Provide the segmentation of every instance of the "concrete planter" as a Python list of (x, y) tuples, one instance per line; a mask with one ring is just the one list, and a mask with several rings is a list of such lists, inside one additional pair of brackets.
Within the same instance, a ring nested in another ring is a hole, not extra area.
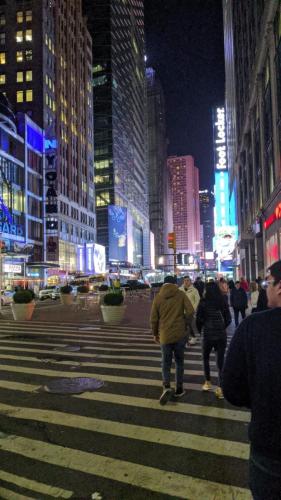
[(28, 321), (32, 319), (32, 317), (35, 307), (35, 303), (34, 301), (26, 304), (18, 304), (12, 303), (11, 306), (12, 311), (14, 320), (17, 321)]
[(126, 305), (112, 306), (105, 305), (101, 305), (101, 308), (103, 319), (105, 323), (114, 324), (119, 324), (122, 320), (124, 316), (126, 308)]
[(64, 305), (72, 305), (74, 302), (74, 295), (72, 294), (60, 294), (61, 303)]

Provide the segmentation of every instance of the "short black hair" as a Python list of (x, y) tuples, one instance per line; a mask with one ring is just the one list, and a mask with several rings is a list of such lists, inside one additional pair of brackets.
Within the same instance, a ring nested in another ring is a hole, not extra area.
[(191, 280), (190, 276), (186, 275), (182, 278), (184, 279), (182, 280), (187, 279)]
[(268, 272), (273, 276), (274, 280), (274, 285), (277, 285), (281, 280), (281, 260), (274, 262), (268, 269)]
[(164, 282), (165, 283), (173, 284), (177, 284), (177, 280), (176, 276), (170, 275), (169, 275), (165, 277)]
[(238, 284), (240, 284), (240, 281), (236, 280), (238, 281), (235, 281), (235, 285)]

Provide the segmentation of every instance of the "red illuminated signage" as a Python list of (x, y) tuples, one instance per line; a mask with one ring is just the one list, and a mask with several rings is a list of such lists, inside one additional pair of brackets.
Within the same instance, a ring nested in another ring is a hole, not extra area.
[(281, 218), (281, 201), (276, 207), (274, 212), (265, 220), (264, 225), (264, 229), (268, 229), (276, 220), (280, 220)]

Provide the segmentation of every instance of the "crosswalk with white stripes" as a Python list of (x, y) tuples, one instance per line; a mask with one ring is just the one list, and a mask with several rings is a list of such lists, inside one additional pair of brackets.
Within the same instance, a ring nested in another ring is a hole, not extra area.
[[(149, 330), (129, 327), (108, 327), (97, 325), (58, 324), (37, 322), (17, 323), (2, 320), (0, 324), (0, 498), (13, 500), (62, 498), (104, 500), (184, 499), (193, 500), (247, 500), (251, 498), (248, 488), (248, 460), (249, 450), (247, 438), (248, 411), (234, 409), (223, 400), (216, 400), (214, 393), (201, 393), (203, 377), (200, 344), (187, 350), (185, 365), (185, 386), (188, 394), (179, 402), (170, 402), (165, 406), (160, 406), (158, 401), (161, 389), (160, 347), (153, 343)], [(103, 380), (104, 386), (96, 391), (73, 395), (48, 394), (41, 389), (56, 378), (88, 377)], [(217, 375), (213, 356), (211, 366), (215, 383)]]

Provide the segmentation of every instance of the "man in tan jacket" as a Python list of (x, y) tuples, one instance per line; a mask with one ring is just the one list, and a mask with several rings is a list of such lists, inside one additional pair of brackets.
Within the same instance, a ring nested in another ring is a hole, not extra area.
[[(184, 364), (184, 350), (187, 339), (186, 326), (186, 317), (191, 317), (194, 313), (194, 309), (188, 297), (178, 289), (176, 277), (172, 276), (167, 276), (161, 289), (155, 298), (152, 305), (150, 321), (155, 342), (161, 344), (162, 358), (162, 368), (163, 392), (160, 398), (160, 404), (164, 405), (170, 400), (173, 394), (177, 398), (182, 397), (185, 393), (183, 386)], [(170, 376), (173, 354), (174, 354), (176, 369), (176, 390), (174, 394), (170, 386)]]

